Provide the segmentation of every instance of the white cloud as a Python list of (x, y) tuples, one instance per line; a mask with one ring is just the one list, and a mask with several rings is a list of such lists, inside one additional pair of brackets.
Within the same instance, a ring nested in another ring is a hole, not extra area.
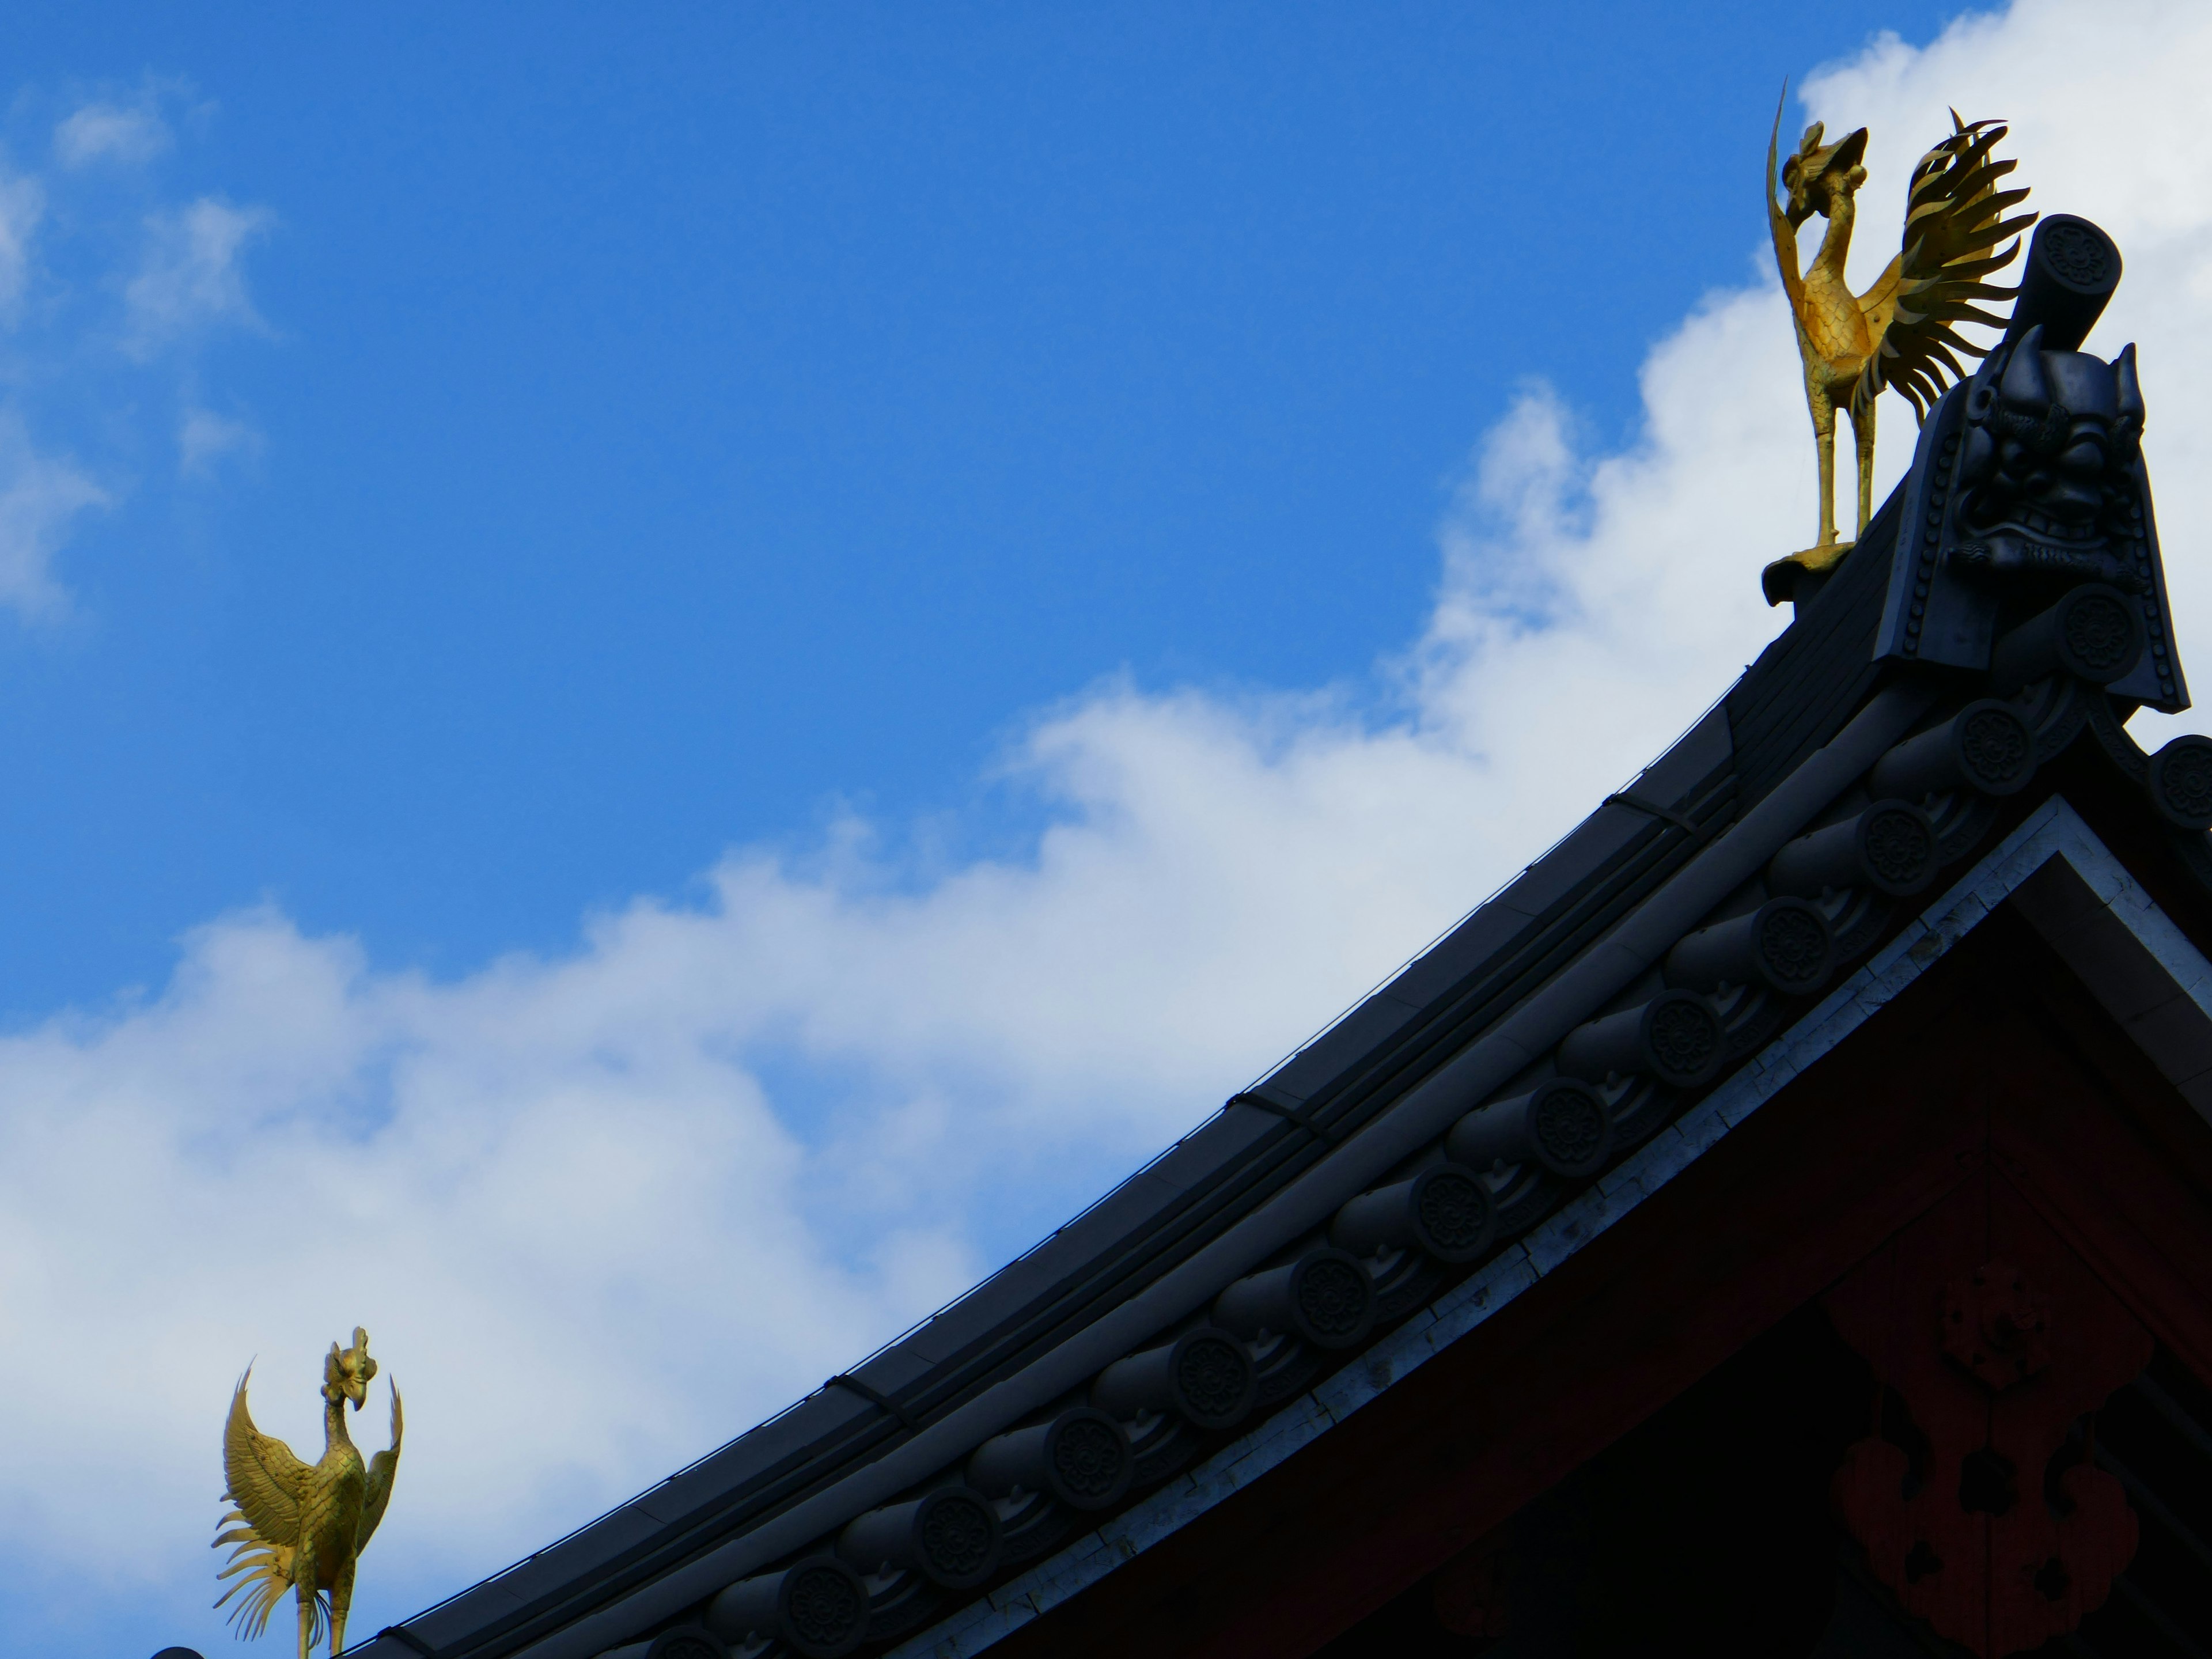
[(125, 287), (126, 351), (143, 359), (166, 345), (222, 323), (259, 328), (263, 325), (246, 291), (241, 257), (247, 244), (267, 229), (274, 218), (264, 208), (236, 206), (208, 196), (173, 212), (158, 213), (147, 218), (144, 263)]
[[(243, 251), (272, 221), (266, 210), (206, 197), (140, 217), (137, 206), (125, 214), (70, 171), (95, 160), (141, 161), (169, 139), (155, 107), (158, 89), (137, 106), (87, 103), (54, 129), (55, 167), (42, 177), (0, 171), (0, 324), (13, 330), (0, 383), (0, 603), (26, 617), (61, 615), (67, 596), (52, 573), (55, 556), (87, 507), (112, 505), (124, 467), (115, 457), (142, 447), (143, 407), (169, 405), (179, 390), (191, 394), (199, 374), (190, 346), (218, 325), (264, 328), (246, 288)], [(200, 406), (195, 398), (180, 418), (176, 434), (180, 477), (210, 477), (225, 458), (258, 453), (261, 436), (246, 421)], [(47, 439), (49, 416), (79, 422), (88, 405), (103, 410), (90, 428), (112, 446), (86, 459), (58, 453)], [(93, 323), (78, 298), (121, 290), (123, 325)], [(149, 400), (144, 376), (158, 375), (173, 389)], [(69, 233), (40, 243), (40, 230), (50, 216)], [(100, 340), (102, 353), (89, 361), (83, 348), (88, 333)], [(116, 268), (113, 249), (132, 245), (126, 268)], [(37, 304), (27, 307), (35, 272)]]
[[(240, 1364), (254, 1352), (264, 1426), (312, 1443), (316, 1356), (356, 1320), (367, 1323), (411, 1403), (408, 1467), (363, 1580), (365, 1629), (548, 1538), (783, 1403), (971, 1276), (985, 1212), (1071, 1209), (1318, 1025), (1579, 817), (1689, 722), (1781, 622), (1757, 597), (1759, 566), (1811, 538), (1813, 459), (1786, 311), (1768, 278), (1710, 298), (1643, 366), (1644, 434), (1622, 453), (1584, 453), (1556, 398), (1534, 386), (1486, 442), (1444, 531), (1445, 574), (1431, 625), (1384, 674), (1397, 712), (1378, 719), (1346, 695), (1151, 695), (1109, 684), (1041, 717), (1006, 763), (1054, 811), (1027, 858), (923, 869), (848, 823), (805, 858), (742, 849), (718, 867), (696, 904), (646, 899), (592, 921), (567, 955), (507, 959), (450, 983), (370, 969), (346, 940), (306, 938), (270, 912), (223, 918), (193, 936), (160, 993), (0, 1039), (0, 1391), (23, 1431), (0, 1438), (0, 1536), (21, 1559), (164, 1588), (162, 1641), (212, 1639), (179, 1614), (203, 1580), (215, 1419)], [(2212, 201), (2190, 188), (2205, 158), (2191, 100), (2212, 72), (2212, 40), (2194, 9), (2022, 4), (2008, 18), (1968, 20), (1923, 53), (1887, 41), (1808, 85), (1816, 114), (1875, 129), (1859, 254), (1877, 267), (1905, 166), (1961, 110), (2008, 114), (2039, 205), (2086, 212), (2119, 236), (2131, 269), (2101, 343), (2142, 336), (2154, 469), (2186, 657), (2212, 678), (2212, 585), (2193, 552), (2210, 528)], [(1881, 464), (1885, 488), (1908, 459), (1911, 426), (1893, 400)], [(138, 1516), (131, 1552), (105, 1549), (123, 1489)], [(160, 1390), (142, 1388), (147, 1352), (163, 1355)]]
[(80, 107), (57, 125), (53, 135), (53, 149), (58, 161), (72, 169), (99, 161), (111, 161), (128, 166), (143, 164), (169, 147), (171, 133), (157, 112), (149, 106), (129, 106), (94, 100)]
[(30, 617), (54, 613), (64, 605), (62, 591), (52, 578), (51, 564), (76, 518), (87, 509), (107, 504), (108, 495), (69, 458), (40, 453), (33, 445), (19, 416), (0, 410), (0, 602)]
[(222, 460), (231, 456), (250, 457), (259, 453), (263, 441), (260, 433), (249, 423), (204, 408), (187, 408), (179, 423), (178, 439), (179, 474), (188, 477), (210, 477)]
[[(0, 1042), (0, 1255), (20, 1264), (0, 1293), (1, 1392), (48, 1431), (0, 1453), (0, 1492), (21, 1495), (18, 1550), (88, 1538), (104, 1519), (55, 1500), (64, 1462), (136, 1480), (161, 1535), (117, 1570), (161, 1578), (197, 1560), (207, 1425), (245, 1358), (259, 1352), (265, 1426), (312, 1443), (314, 1356), (356, 1320), (374, 1332), (411, 1404), (409, 1471), (366, 1589), (365, 1626), (524, 1551), (779, 1407), (975, 1276), (977, 1204), (1059, 1220), (1346, 1004), (1668, 740), (1775, 623), (1755, 597), (1761, 537), (1711, 538), (1711, 493), (1779, 520), (1810, 471), (1763, 409), (1712, 410), (1693, 365), (1790, 395), (1788, 327), (1768, 295), (1717, 304), (1653, 362), (1651, 441), (1634, 457), (1579, 469), (1538, 393), (1501, 430), (1475, 493), (1519, 514), (1484, 535), (1482, 499), (1453, 528), (1453, 573), (1434, 635), (1403, 665), (1404, 716), (1379, 725), (1328, 694), (1224, 699), (1103, 686), (1041, 719), (1006, 763), (1055, 810), (1030, 857), (921, 875), (849, 823), (805, 859), (744, 850), (712, 872), (702, 902), (643, 901), (596, 920), (566, 957), (507, 959), (453, 984), (370, 971), (345, 940), (306, 939), (270, 913), (226, 919), (201, 932), (160, 996)], [(163, 1347), (172, 1388), (122, 1411), (114, 1383), (147, 1343)], [(1548, 634), (1499, 620), (1484, 592), (1543, 593)], [(562, 1358), (518, 1409), (514, 1373), (550, 1342)], [(1712, 465), (1716, 426), (1767, 446)]]
[(37, 179), (0, 174), (0, 321), (12, 321), (19, 308), (29, 279), (33, 240), (46, 210), (46, 194)]

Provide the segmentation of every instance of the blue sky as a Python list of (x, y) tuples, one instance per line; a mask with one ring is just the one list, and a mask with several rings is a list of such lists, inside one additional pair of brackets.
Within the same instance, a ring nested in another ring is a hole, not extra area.
[[(1643, 352), (1755, 246), (1746, 134), (1762, 134), (1781, 77), (1858, 48), (1878, 27), (1923, 39), (1959, 7), (1761, 4), (1650, 7), (836, 7), (592, 8), (15, 7), (0, 38), (17, 86), (6, 137), (18, 167), (46, 164), (54, 121), (92, 98), (157, 112), (173, 139), (139, 168), (96, 167), (57, 201), (77, 220), (49, 276), (74, 290), (40, 325), (36, 435), (61, 437), (111, 502), (77, 519), (53, 566), (74, 606), (62, 626), (0, 626), (0, 742), (12, 879), (0, 884), (0, 1006), (17, 1019), (161, 978), (179, 932), (226, 908), (271, 897), (308, 926), (356, 932), (380, 960), (457, 972), (510, 946), (557, 946), (585, 907), (681, 887), (729, 843), (810, 833), (833, 802), (957, 815), (957, 837), (987, 846), (1030, 828), (1034, 805), (977, 784), (1010, 722), (1103, 676), (1303, 687), (1355, 675), (1419, 629), (1436, 586), (1432, 526), (1469, 444), (1528, 375), (1545, 375), (1600, 433), (1629, 426)], [(113, 241), (155, 203), (208, 195), (262, 216), (238, 263), (258, 325), (210, 331), (175, 379), (85, 368)], [(256, 434), (209, 476), (179, 480), (164, 445), (187, 398)]]
[[(392, 10), (17, 7), (0, 29), (12, 82), (0, 130), (0, 1650), (82, 1659), (228, 1641), (209, 1608), (216, 1423), (249, 1357), (261, 1425), (313, 1452), (322, 1350), (361, 1322), (409, 1402), (408, 1454), (356, 1617), (371, 1631), (525, 1553), (787, 1404), (1083, 1206), (1417, 950), (1661, 750), (1772, 635), (1757, 569), (1811, 539), (1813, 468), (1794, 349), (1752, 193), (1784, 74), (1822, 119), (1873, 129), (1855, 270), (1888, 258), (1906, 166), (1961, 112), (2008, 116), (2034, 206), (2087, 213), (2121, 240), (2130, 274), (2092, 348), (2138, 339), (2183, 654), (2211, 670), (2212, 368), (2212, 131), (2194, 118), (2212, 67), (2212, 14), (2180, 0), (2020, 0), (2002, 12), (1905, 7), (842, 9)], [(1912, 426), (1886, 411), (1880, 477), (1902, 471)]]

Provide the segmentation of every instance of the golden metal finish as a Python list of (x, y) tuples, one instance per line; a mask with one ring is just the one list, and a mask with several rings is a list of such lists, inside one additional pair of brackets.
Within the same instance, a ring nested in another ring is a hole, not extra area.
[[(1955, 131), (1925, 154), (1911, 173), (1900, 252), (1864, 295), (1850, 293), (1844, 275), (1868, 135), (1864, 128), (1826, 145), (1822, 124), (1813, 124), (1779, 170), (1784, 200), (1775, 198), (1780, 110), (1778, 106), (1766, 163), (1765, 198), (1776, 258), (1793, 313), (1816, 445), (1820, 481), (1819, 530), (1815, 545), (1769, 568), (1769, 599), (1785, 597), (1798, 574), (1832, 568), (1852, 544), (1837, 539), (1834, 507), (1834, 426), (1839, 404), (1850, 414), (1856, 450), (1857, 531), (1863, 535), (1870, 517), (1876, 398), (1886, 386), (1902, 391), (1922, 419), (1950, 379), (1965, 378), (1955, 352), (1979, 358), (1986, 352), (1960, 337), (1951, 325), (1966, 321), (2002, 329), (2005, 320), (1979, 309), (1973, 301), (2008, 298), (2015, 290), (1981, 281), (2018, 257), (2018, 236), (2038, 216), (2002, 216), (2029, 192), (1995, 188), (2016, 162), (1992, 160), (1991, 151), (2008, 130), (1998, 121), (1965, 123), (1952, 111)], [(1829, 222), (1812, 265), (1800, 276), (1796, 230), (1816, 212)]]
[(221, 1520), (215, 1546), (235, 1545), (221, 1579), (245, 1574), (218, 1599), (217, 1607), (246, 1592), (230, 1619), (241, 1638), (260, 1636), (288, 1589), (298, 1598), (299, 1659), (306, 1659), (327, 1628), (332, 1659), (342, 1653), (357, 1558), (380, 1522), (389, 1499), (403, 1435), (401, 1401), (395, 1385), (392, 1389), (391, 1448), (365, 1463), (346, 1432), (345, 1402), (360, 1410), (379, 1366), (368, 1355), (367, 1331), (356, 1327), (352, 1346), (341, 1351), (334, 1342), (326, 1360), (324, 1382), (325, 1450), (316, 1466), (305, 1465), (282, 1441), (258, 1431), (248, 1411), (246, 1394), (251, 1366), (236, 1388), (224, 1431), (225, 1501), (236, 1506)]

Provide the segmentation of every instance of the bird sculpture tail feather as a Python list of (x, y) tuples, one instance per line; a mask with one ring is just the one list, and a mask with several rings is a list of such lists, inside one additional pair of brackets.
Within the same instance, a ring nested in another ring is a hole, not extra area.
[[(234, 1544), (228, 1565), (218, 1572), (218, 1581), (242, 1575), (213, 1605), (219, 1609), (243, 1591), (243, 1597), (228, 1620), (239, 1640), (256, 1639), (264, 1633), (270, 1617), (295, 1589), (294, 1560), (296, 1552), (289, 1546), (271, 1544), (255, 1533), (241, 1514), (234, 1510), (224, 1516), (214, 1547)], [(326, 1598), (319, 1592), (314, 1598), (314, 1628), (309, 1645), (323, 1642), (329, 1627), (330, 1612)]]

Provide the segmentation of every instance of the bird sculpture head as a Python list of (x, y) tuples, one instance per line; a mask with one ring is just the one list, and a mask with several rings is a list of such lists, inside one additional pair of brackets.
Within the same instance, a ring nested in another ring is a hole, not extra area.
[(1792, 228), (1801, 226), (1816, 212), (1831, 217), (1838, 201), (1854, 193), (1868, 177), (1862, 162), (1868, 141), (1868, 129), (1859, 128), (1832, 144), (1823, 144), (1824, 124), (1815, 122), (1806, 130), (1797, 151), (1784, 161), (1781, 177), (1788, 196), (1787, 217)]
[(352, 1346), (341, 1350), (334, 1341), (325, 1360), (325, 1377), (321, 1389), (325, 1399), (334, 1405), (349, 1400), (357, 1412), (365, 1402), (368, 1383), (377, 1373), (377, 1362), (368, 1356), (368, 1338), (364, 1328), (356, 1328), (354, 1333)]

